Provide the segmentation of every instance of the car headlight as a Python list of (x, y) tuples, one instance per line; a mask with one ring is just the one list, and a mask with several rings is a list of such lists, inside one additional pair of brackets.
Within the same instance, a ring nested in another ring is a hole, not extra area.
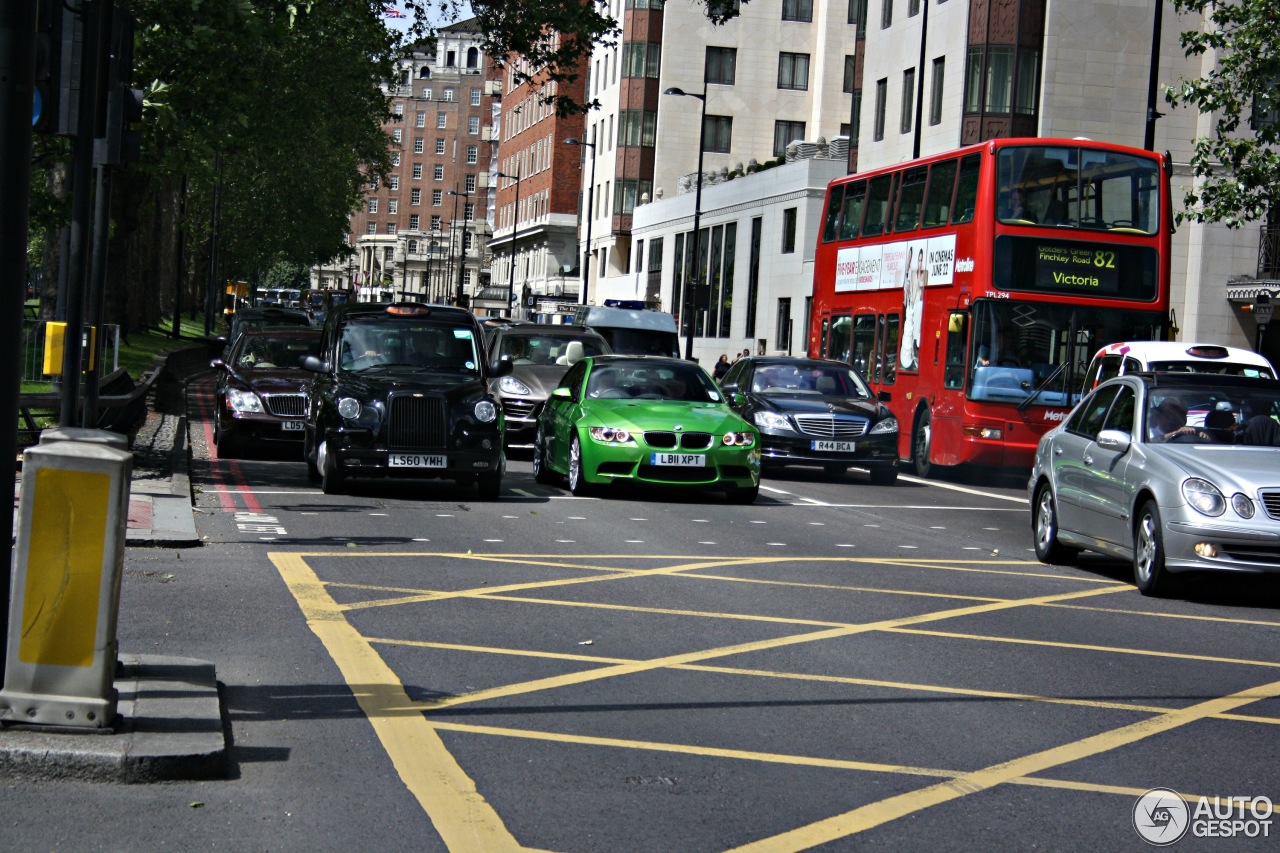
[(361, 405), (359, 401), (354, 398), (348, 397), (344, 397), (339, 399), (337, 406), (338, 414), (345, 419), (355, 419), (360, 415), (361, 409)]
[(741, 432), (730, 432), (723, 435), (722, 440), (723, 444), (729, 446), (751, 447), (754, 443), (755, 439), (754, 433), (747, 431)]
[(497, 417), (498, 411), (497, 407), (493, 401), (488, 399), (481, 399), (475, 403), (474, 410), (474, 415), (477, 420), (483, 423), (491, 423), (495, 421)]
[(763, 410), (755, 412), (752, 417), (754, 424), (760, 429), (767, 432), (783, 432), (790, 433), (794, 432), (786, 417), (778, 413)]
[(899, 431), (899, 426), (896, 417), (887, 417), (874, 425), (870, 430), (868, 434), (874, 435), (879, 434), (895, 433)]
[(616, 443), (623, 444), (632, 443), (632, 437), (629, 431), (620, 428), (606, 427), (593, 427), (588, 430), (590, 435), (593, 440), (605, 443)]
[(260, 398), (252, 391), (228, 388), (226, 397), (229, 407), (234, 411), (240, 413), (260, 413), (264, 411)]
[(1242, 493), (1235, 493), (1231, 500), (1232, 507), (1236, 514), (1242, 518), (1249, 519), (1253, 517), (1255, 513), (1255, 505), (1251, 498)]
[(1227, 502), (1221, 492), (1212, 484), (1205, 480), (1197, 478), (1192, 478), (1185, 481), (1182, 486), (1182, 492), (1189, 505), (1197, 511), (1208, 516), (1221, 516), (1225, 511)]
[(531, 396), (532, 392), (529, 387), (519, 380), (512, 376), (508, 375), (503, 377), (499, 380), (498, 387), (502, 393), (518, 396)]

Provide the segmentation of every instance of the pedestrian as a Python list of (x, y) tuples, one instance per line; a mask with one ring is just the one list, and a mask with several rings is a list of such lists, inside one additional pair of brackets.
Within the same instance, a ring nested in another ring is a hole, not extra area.
[(731, 366), (727, 354), (722, 354), (719, 358), (713, 369), (713, 377), (718, 382), (723, 379), (724, 375), (728, 372)]

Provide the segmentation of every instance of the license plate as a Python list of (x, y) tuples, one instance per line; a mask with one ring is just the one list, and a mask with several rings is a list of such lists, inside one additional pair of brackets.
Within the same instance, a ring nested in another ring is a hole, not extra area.
[(705, 467), (705, 455), (699, 454), (652, 453), (650, 464), (657, 466), (696, 467)]
[(281, 427), (283, 431), (304, 431), (304, 421), (290, 420), (288, 421), (283, 421)]
[(850, 453), (855, 452), (855, 443), (846, 441), (818, 440), (811, 441), (811, 449), (815, 451), (840, 452), (845, 452)]
[(408, 454), (393, 453), (388, 455), (388, 463), (390, 467), (427, 468), (447, 468), (447, 460), (445, 455)]

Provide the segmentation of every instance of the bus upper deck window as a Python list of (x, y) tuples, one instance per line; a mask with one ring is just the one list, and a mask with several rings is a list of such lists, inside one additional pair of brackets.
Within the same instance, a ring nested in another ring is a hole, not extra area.
[(848, 240), (858, 237), (862, 216), (866, 191), (866, 181), (859, 181), (846, 187), (842, 212), (839, 225), (839, 240)]
[(827, 204), (827, 210), (822, 237), (822, 242), (829, 243), (836, 239), (839, 216), (842, 209), (845, 186), (841, 184), (832, 187), (829, 193)]
[(960, 171), (956, 186), (955, 198), (952, 210), (952, 224), (961, 224), (973, 221), (976, 204), (981, 160), (981, 154), (976, 153), (968, 155), (961, 160)]
[(878, 236), (885, 231), (886, 221), (888, 217), (894, 173), (874, 177), (870, 182), (862, 233), (863, 237)]
[(949, 219), (957, 170), (958, 160), (952, 159), (935, 164), (931, 167), (923, 214), (923, 227), (928, 228), (946, 225)]

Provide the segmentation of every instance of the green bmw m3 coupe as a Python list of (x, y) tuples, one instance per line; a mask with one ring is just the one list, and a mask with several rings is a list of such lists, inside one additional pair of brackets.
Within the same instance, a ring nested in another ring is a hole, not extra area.
[(672, 358), (641, 356), (596, 356), (579, 361), (552, 392), (540, 415), (535, 437), (533, 467), (537, 481), (551, 484), (566, 476), (573, 494), (583, 495), (604, 484), (622, 482), (725, 491), (732, 502), (750, 503), (759, 495), (760, 443), (757, 429), (733, 412), (712, 378), (696, 364)]

